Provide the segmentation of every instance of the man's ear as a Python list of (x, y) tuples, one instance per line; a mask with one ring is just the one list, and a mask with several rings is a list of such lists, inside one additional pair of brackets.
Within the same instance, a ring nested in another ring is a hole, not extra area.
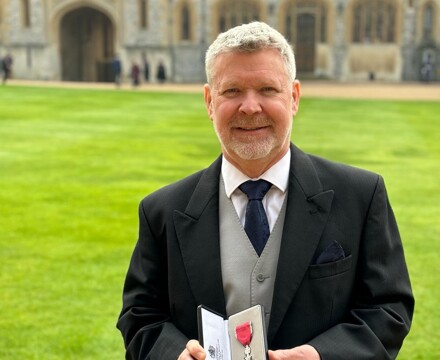
[(294, 116), (295, 116), (298, 111), (299, 107), (300, 98), (301, 92), (300, 87), (300, 83), (298, 80), (294, 80), (292, 87), (292, 112)]
[(213, 106), (212, 102), (211, 89), (209, 85), (210, 84), (205, 84), (204, 87), (204, 97), (205, 105), (209, 116), (212, 120), (213, 110)]

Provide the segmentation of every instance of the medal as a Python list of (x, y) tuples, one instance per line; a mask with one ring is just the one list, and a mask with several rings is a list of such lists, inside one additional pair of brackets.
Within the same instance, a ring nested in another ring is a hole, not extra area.
[(244, 356), (243, 360), (252, 360), (252, 357), (250, 345), (252, 338), (252, 326), (251, 322), (247, 322), (240, 325), (237, 325), (235, 329), (235, 334), (238, 341), (245, 347)]

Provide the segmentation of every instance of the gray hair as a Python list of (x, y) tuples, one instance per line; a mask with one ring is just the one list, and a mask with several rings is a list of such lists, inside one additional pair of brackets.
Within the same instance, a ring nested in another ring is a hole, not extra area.
[(292, 48), (284, 37), (277, 30), (262, 22), (253, 22), (235, 27), (225, 32), (220, 34), (215, 41), (211, 44), (206, 53), (205, 62), (205, 69), (208, 83), (212, 85), (214, 63), (218, 56), (225, 53), (234, 52), (252, 52), (265, 49), (277, 49), (284, 60), (285, 67), (290, 81), (295, 80), (296, 72), (295, 58)]

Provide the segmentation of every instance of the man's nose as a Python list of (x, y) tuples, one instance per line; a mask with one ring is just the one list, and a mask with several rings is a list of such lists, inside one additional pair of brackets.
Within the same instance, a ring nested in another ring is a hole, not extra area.
[(244, 93), (239, 109), (239, 111), (247, 115), (250, 115), (261, 112), (262, 110), (259, 97), (255, 92), (249, 92), (251, 91)]

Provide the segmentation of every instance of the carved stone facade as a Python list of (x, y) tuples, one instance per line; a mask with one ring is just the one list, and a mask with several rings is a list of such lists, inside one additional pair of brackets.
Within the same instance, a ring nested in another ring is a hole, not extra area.
[(0, 0), (0, 57), (10, 52), (14, 59), (13, 74), (14, 78), (81, 81), (112, 81), (112, 60), (116, 54), (122, 59), (124, 77), (128, 76), (132, 62), (137, 62), (143, 70), (148, 63), (148, 80), (156, 83), (156, 72), (160, 63), (164, 63), (168, 81), (184, 83), (204, 82), (204, 54), (209, 43), (221, 32), (232, 26), (254, 20), (265, 21), (283, 33), (292, 44), (296, 54), (299, 79), (318, 78), (346, 81), (375, 79), (384, 81), (421, 80), (440, 81), (440, 0)]

